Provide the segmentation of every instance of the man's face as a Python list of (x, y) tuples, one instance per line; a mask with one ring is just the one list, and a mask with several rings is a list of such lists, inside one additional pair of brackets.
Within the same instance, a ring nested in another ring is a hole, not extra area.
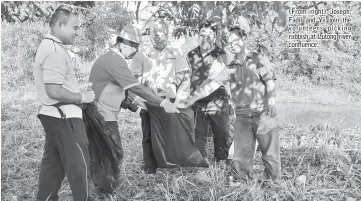
[(214, 45), (216, 40), (216, 35), (214, 31), (211, 28), (207, 27), (208, 28), (203, 28), (200, 30), (199, 37), (198, 41), (200, 46), (203, 51), (207, 51), (211, 49)]
[(245, 37), (242, 37), (232, 32), (231, 33), (228, 39), (229, 41), (228, 46), (231, 52), (231, 53), (236, 54), (241, 53), (242, 51), (245, 47)]
[(67, 19), (67, 20), (62, 21), (59, 25), (59, 29), (61, 37), (62, 42), (66, 45), (70, 45), (74, 44), (75, 40), (75, 39), (79, 34), (80, 21), (78, 15), (69, 15)]
[(132, 59), (137, 52), (138, 52), (139, 44), (140, 43), (137, 43), (138, 47), (136, 47), (135, 42), (133, 45), (125, 43), (122, 43), (121, 46), (121, 52), (125, 59)]
[(162, 50), (163, 49), (164, 49), (167, 44), (168, 40), (168, 34), (166, 30), (162, 29), (155, 29), (153, 34), (152, 35), (151, 41), (154, 48)]

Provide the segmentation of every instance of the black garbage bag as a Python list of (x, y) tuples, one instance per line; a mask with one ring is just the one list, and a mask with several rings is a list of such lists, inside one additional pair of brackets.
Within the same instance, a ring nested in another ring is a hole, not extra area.
[(89, 103), (80, 107), (83, 109), (83, 118), (85, 125), (88, 139), (89, 143), (90, 165), (90, 172), (93, 180), (97, 174), (104, 175), (103, 180), (105, 178), (113, 181), (118, 179), (119, 174), (124, 152), (122, 147), (121, 140), (120, 136), (112, 131), (111, 127), (107, 124), (103, 116), (99, 112), (95, 104), (93, 103)]
[(181, 113), (175, 114), (170, 114), (165, 112), (162, 107), (146, 104), (150, 117), (151, 131), (152, 147), (154, 152), (158, 167), (163, 168), (168, 168), (181, 166), (184, 167), (208, 167), (209, 165), (207, 160), (202, 155), (195, 145), (194, 118), (194, 111), (191, 109), (179, 109)]

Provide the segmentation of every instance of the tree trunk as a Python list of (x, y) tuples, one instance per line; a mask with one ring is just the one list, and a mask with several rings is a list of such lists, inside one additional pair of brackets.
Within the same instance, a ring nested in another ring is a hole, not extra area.
[(136, 20), (139, 24), (139, 11), (141, 3), (141, 1), (139, 1), (137, 2), (136, 15)]

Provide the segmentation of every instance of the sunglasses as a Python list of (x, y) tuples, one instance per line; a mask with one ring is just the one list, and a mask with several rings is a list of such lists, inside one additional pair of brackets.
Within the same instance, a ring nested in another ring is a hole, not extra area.
[(129, 40), (123, 38), (123, 42), (124, 44), (132, 47), (138, 49), (140, 44)]

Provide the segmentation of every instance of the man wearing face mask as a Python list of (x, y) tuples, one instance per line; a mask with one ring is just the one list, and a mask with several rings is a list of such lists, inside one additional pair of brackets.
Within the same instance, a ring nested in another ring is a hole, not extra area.
[[(119, 129), (117, 119), (121, 108), (121, 104), (124, 99), (127, 98), (127, 91), (137, 95), (146, 101), (156, 105), (160, 105), (167, 113), (174, 113), (179, 112), (170, 101), (164, 99), (158, 96), (145, 86), (140, 84), (140, 83), (133, 75), (128, 65), (127, 60), (132, 59), (139, 49), (140, 38), (138, 30), (134, 27), (126, 24), (119, 33), (116, 33), (117, 36), (115, 45), (102, 55), (97, 58), (92, 67), (90, 74), (89, 80), (95, 93), (96, 104), (100, 113), (116, 134), (120, 137)], [(113, 190), (112, 183), (109, 183), (107, 179), (105, 178), (95, 182), (99, 185), (100, 192), (111, 193)]]
[[(180, 51), (168, 45), (168, 40), (169, 28), (165, 21), (160, 19), (154, 21), (150, 28), (150, 37), (152, 45), (136, 55), (131, 62), (131, 68), (133, 73), (142, 84), (152, 89), (154, 93), (164, 98), (169, 98), (173, 102), (176, 97), (177, 91), (185, 91), (184, 87), (179, 80), (183, 80), (184, 72), (189, 68), (187, 62), (181, 55)], [(141, 109), (140, 114), (142, 123), (143, 141), (142, 139), (143, 151), (144, 171), (147, 173), (155, 173), (157, 168), (157, 162), (155, 154), (152, 147), (150, 115), (146, 109)], [(138, 96), (135, 100), (139, 100)]]
[(230, 145), (229, 124), (229, 108), (228, 95), (224, 86), (225, 81), (213, 81), (216, 79), (214, 71), (218, 72), (222, 70), (227, 62), (227, 56), (225, 51), (216, 45), (216, 37), (217, 27), (211, 21), (207, 21), (199, 26), (199, 46), (194, 49), (187, 54), (187, 58), (190, 68), (191, 75), (190, 78), (190, 91), (191, 95), (185, 100), (185, 104), (180, 103), (176, 107), (187, 107), (192, 105), (195, 113), (196, 124), (195, 129), (195, 141), (198, 148), (204, 156), (207, 140), (207, 136), (209, 132), (209, 124), (214, 135), (214, 155), (216, 161), (227, 160)]

